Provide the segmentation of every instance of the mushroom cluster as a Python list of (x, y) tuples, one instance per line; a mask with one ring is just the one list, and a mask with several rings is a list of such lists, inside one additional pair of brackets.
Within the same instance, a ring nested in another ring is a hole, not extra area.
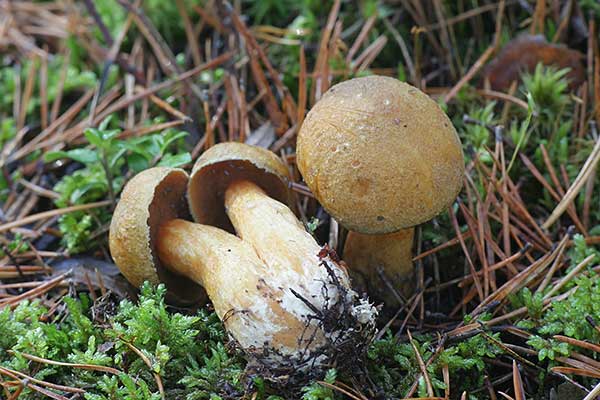
[(352, 290), (346, 270), (321, 248), (289, 208), (288, 169), (278, 157), (268, 150), (239, 143), (222, 143), (212, 147), (197, 160), (190, 177), (181, 169), (158, 167), (141, 172), (128, 182), (114, 213), (110, 229), (109, 243), (112, 256), (125, 277), (136, 286), (146, 280), (155, 283), (164, 282), (172, 295), (181, 300), (198, 301), (206, 293), (227, 331), (254, 363), (276, 375), (287, 374), (292, 376), (318, 370), (335, 362), (351, 362), (358, 355), (356, 349), (365, 348), (373, 334), (377, 310)]
[(454, 201), (462, 186), (464, 164), (461, 143), (451, 121), (439, 106), (425, 94), (416, 88), (392, 78), (379, 76), (371, 76), (347, 80), (330, 88), (309, 112), (298, 135), (296, 156), (298, 167), (305, 181), (323, 207), (349, 231), (342, 254), (354, 281), (373, 298), (393, 307), (399, 304), (400, 292), (410, 293), (412, 280), (412, 245), (415, 226), (429, 220), (446, 208)]

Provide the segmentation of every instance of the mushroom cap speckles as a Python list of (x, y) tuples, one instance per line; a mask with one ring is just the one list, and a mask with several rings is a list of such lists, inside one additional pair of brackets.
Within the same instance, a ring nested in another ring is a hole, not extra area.
[(297, 165), (306, 182), (326, 210), (346, 228), (363, 233), (374, 234), (388, 233), (420, 224), (432, 218), (452, 203), (460, 190), (464, 171), (463, 155), (460, 140), (450, 120), (438, 105), (423, 92), (391, 77), (370, 76), (349, 80), (333, 86), (309, 112), (298, 135), (297, 152)]
[(224, 203), (225, 192), (230, 183), (237, 180), (249, 180), (261, 187), (268, 195), (285, 204), (290, 204), (290, 195), (288, 184), (290, 178), (288, 169), (278, 156), (268, 150), (260, 147), (234, 142), (227, 142), (215, 145), (201, 155), (194, 165), (188, 187), (188, 197), (190, 210), (195, 221), (199, 223), (211, 225), (233, 232), (235, 232), (225, 212)]
[(171, 272), (162, 265), (156, 254), (156, 244), (158, 229), (161, 223), (177, 218), (189, 218), (185, 192), (188, 180), (186, 172), (180, 169), (156, 167), (145, 170), (133, 177), (124, 188), (112, 218), (109, 235), (109, 244), (111, 255), (122, 273), (137, 288), (146, 280), (154, 284), (161, 282), (166, 284), (169, 296), (173, 301), (187, 303), (196, 302), (204, 298), (205, 292), (200, 286), (185, 278)]

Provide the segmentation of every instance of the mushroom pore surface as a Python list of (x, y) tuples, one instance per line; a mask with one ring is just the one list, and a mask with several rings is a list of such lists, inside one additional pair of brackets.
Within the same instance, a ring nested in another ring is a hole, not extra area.
[(193, 169), (188, 187), (188, 197), (192, 216), (196, 222), (216, 226), (231, 232), (235, 232), (225, 212), (224, 201), (225, 191), (232, 182), (238, 180), (247, 180), (253, 182), (266, 191), (269, 195), (285, 204), (289, 204), (290, 200), (288, 187), (289, 175), (287, 168), (275, 154), (265, 149), (258, 147), (235, 142), (228, 142), (215, 145), (205, 152), (196, 162)]
[(334, 86), (316, 103), (308, 114), (298, 135), (297, 150), (298, 167), (309, 187), (326, 210), (348, 229), (367, 234), (389, 233), (425, 222), (440, 212), (452, 202), (461, 188), (464, 168), (461, 144), (451, 121), (436, 103), (420, 90), (393, 78), (376, 76), (348, 80)]

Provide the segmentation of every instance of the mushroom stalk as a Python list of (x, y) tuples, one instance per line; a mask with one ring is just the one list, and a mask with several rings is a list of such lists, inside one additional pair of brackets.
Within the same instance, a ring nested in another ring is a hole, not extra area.
[[(351, 290), (347, 272), (342, 267), (327, 256), (321, 257), (321, 248), (287, 206), (269, 196), (258, 185), (246, 180), (239, 180), (231, 183), (225, 191), (225, 209), (239, 237), (253, 247), (266, 267), (261, 278), (265, 288), (264, 296), (298, 321), (303, 321), (304, 327), (290, 329), (290, 333), (297, 341), (305, 343), (302, 356), (305, 360), (316, 357), (312, 363), (319, 365), (321, 357), (326, 360), (325, 353), (346, 343), (356, 342), (360, 331), (365, 327), (372, 327), (377, 312), (367, 301), (359, 300), (356, 293)], [(341, 319), (347, 321), (346, 325), (340, 323)], [(364, 331), (368, 335), (369, 328)]]
[(250, 245), (239, 238), (221, 229), (180, 219), (173, 219), (160, 226), (157, 241), (157, 252), (160, 259), (171, 270), (194, 281), (207, 289), (209, 294), (218, 288), (218, 296), (226, 295), (227, 289), (236, 287), (236, 280), (241, 277), (228, 275), (232, 268), (242, 268), (253, 271), (260, 271), (264, 269), (264, 265)]
[[(221, 229), (177, 219), (166, 222), (160, 227), (157, 251), (160, 260), (172, 270), (191, 279), (204, 287), (215, 308), (215, 310), (227, 329), (245, 350), (269, 354), (272, 360), (279, 362), (278, 356), (298, 358), (307, 348), (321, 343), (323, 338), (315, 328), (308, 330), (303, 317), (308, 311), (302, 303), (294, 304), (295, 308), (291, 310), (289, 304), (281, 300), (281, 288), (273, 284), (273, 276), (258, 255), (252, 245)], [(286, 285), (284, 276), (278, 284)], [(302, 332), (308, 333), (303, 337)]]
[(391, 234), (371, 235), (363, 234), (353, 231), (348, 232), (344, 247), (343, 257), (350, 267), (349, 271), (355, 285), (360, 289), (372, 293), (380, 292), (379, 298), (392, 308), (399, 306), (402, 302), (401, 296), (407, 296), (411, 294), (413, 281), (413, 275), (412, 251), (414, 232), (414, 228), (410, 227)]
[[(225, 191), (225, 205), (227, 214), (239, 236), (253, 246), (260, 257), (270, 269), (278, 273), (294, 274), (298, 276), (284, 278), (286, 282), (313, 281), (326, 278), (327, 271), (321, 265), (321, 260), (318, 255), (321, 248), (287, 206), (269, 196), (257, 185), (249, 181), (235, 181)], [(347, 286), (347, 278), (340, 277)]]

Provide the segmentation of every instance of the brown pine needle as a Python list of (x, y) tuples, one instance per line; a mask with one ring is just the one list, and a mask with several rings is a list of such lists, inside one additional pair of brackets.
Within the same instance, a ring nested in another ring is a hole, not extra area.
[(515, 394), (515, 400), (524, 400), (526, 399), (526, 395), (524, 389), (522, 380), (521, 375), (519, 369), (515, 360), (513, 360), (513, 382)]
[(558, 219), (575, 199), (579, 193), (579, 192), (594, 171), (600, 160), (600, 138), (598, 138), (592, 152), (584, 164), (579, 173), (571, 185), (563, 198), (542, 226), (546, 230), (555, 223)]
[(586, 258), (569, 272), (565, 277), (561, 278), (559, 282), (544, 296), (544, 300), (545, 299), (549, 298), (557, 292), (576, 276), (579, 272), (593, 261), (595, 257), (595, 253)]
[(425, 380), (427, 391), (429, 397), (433, 397), (434, 393), (432, 383), (421, 355), (417, 347), (416, 346), (409, 329), (407, 332), (409, 340), (414, 352), (421, 371), (421, 376), (423, 376)]
[(557, 335), (553, 336), (554, 339), (563, 342), (568, 343), (574, 346), (580, 347), (600, 354), (600, 345), (592, 343), (587, 342), (580, 340), (568, 337), (561, 335)]
[(150, 370), (155, 380), (160, 393), (162, 399), (165, 400), (164, 387), (160, 375), (153, 370), (152, 363), (144, 353), (138, 349), (132, 344), (122, 339), (120, 340), (132, 350), (132, 351), (138, 355), (147, 366)]
[(73, 387), (56, 384), (37, 379), (18, 371), (12, 370), (8, 368), (0, 366), (0, 373), (4, 372), (12, 374), (19, 377), (41, 385), (49, 388), (65, 392), (72, 393), (85, 393), (85, 390)]
[(551, 367), (552, 372), (564, 374), (575, 375), (589, 377), (597, 379), (600, 379), (600, 372), (593, 371), (585, 369), (570, 367)]
[(50, 218), (56, 216), (63, 215), (68, 213), (102, 207), (112, 204), (110, 200), (104, 200), (102, 201), (80, 205), (73, 206), (51, 210), (31, 215), (22, 219), (0, 225), (0, 233), (7, 231), (14, 228), (29, 224), (33, 222)]
[(359, 397), (348, 391), (338, 386), (329, 383), (324, 381), (317, 381), (317, 383), (328, 388), (335, 390), (345, 395), (354, 400), (367, 400), (367, 398), (363, 396)]
[[(19, 352), (19, 355), (29, 360), (40, 363), (52, 365), (68, 367), (87, 370), (101, 372), (109, 373), (114, 375), (118, 375), (122, 373), (122, 372), (116, 369), (109, 367), (97, 365), (73, 363), (61, 362), (47, 359), (24, 353)], [(7, 351), (11, 354), (16, 354), (11, 350)]]

